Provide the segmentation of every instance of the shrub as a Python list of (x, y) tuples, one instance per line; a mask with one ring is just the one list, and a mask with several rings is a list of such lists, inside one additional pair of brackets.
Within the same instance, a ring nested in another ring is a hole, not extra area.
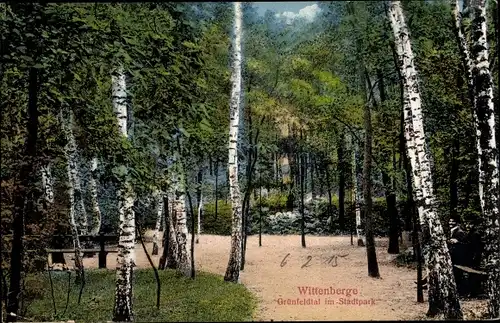
[(232, 219), (232, 208), (231, 203), (228, 203), (224, 200), (219, 200), (218, 203), (217, 214), (217, 218), (215, 218), (215, 201), (204, 205), (202, 221), (201, 219), (202, 232), (206, 234), (225, 235), (231, 235)]

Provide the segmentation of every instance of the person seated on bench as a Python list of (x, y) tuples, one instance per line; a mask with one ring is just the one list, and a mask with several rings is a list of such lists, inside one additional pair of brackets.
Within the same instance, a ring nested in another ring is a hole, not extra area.
[[(450, 232), (450, 238), (448, 241), (448, 246), (452, 263), (454, 265), (468, 265), (467, 242), (467, 235), (462, 229), (456, 219), (450, 218), (449, 222)], [(466, 292), (466, 289), (463, 271), (453, 266), (453, 273), (454, 275), (458, 293), (461, 296), (465, 296)]]
[[(481, 270), (481, 266), (482, 254), (484, 247), (479, 229), (479, 224), (477, 219), (474, 223), (470, 224), (467, 237), (468, 245), (467, 251), (468, 257), (468, 262), (467, 266), (473, 269), (477, 270)], [(482, 275), (474, 274), (469, 274), (468, 291), (470, 297), (478, 297), (485, 293), (482, 287), (482, 281), (484, 277)]]

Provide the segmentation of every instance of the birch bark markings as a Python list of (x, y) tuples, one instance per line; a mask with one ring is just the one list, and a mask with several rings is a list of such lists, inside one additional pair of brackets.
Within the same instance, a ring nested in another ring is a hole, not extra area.
[(229, 188), (232, 207), (232, 223), (231, 246), (230, 256), (224, 279), (226, 281), (235, 282), (239, 282), (239, 277), (241, 264), (242, 246), (242, 209), (239, 182), (238, 181), (238, 156), (237, 151), (239, 128), (241, 91), (242, 79), (241, 71), (242, 57), (241, 43), (242, 33), (242, 16), (241, 3), (233, 2), (234, 12), (234, 22), (232, 40), (232, 77), (231, 75), (232, 86), (230, 104), (230, 123), (228, 153), (228, 162)]
[(480, 199), (483, 216), (482, 230), (485, 249), (484, 265), (488, 274), (487, 287), (489, 299), (488, 306), (489, 315), (493, 318), (498, 318), (500, 314), (500, 224), (498, 204), (499, 185), (498, 172), (498, 160), (495, 133), (495, 121), (493, 95), (493, 82), (490, 70), (487, 36), (486, 7), (485, 0), (474, 0), (471, 7), (473, 12), (472, 31), (472, 47), (473, 67), (472, 72), (474, 88), (474, 105), (477, 116), (477, 131), (479, 135), (479, 175)]
[(78, 164), (78, 155), (77, 148), (73, 132), (74, 116), (72, 111), (69, 111), (67, 120), (63, 115), (61, 110), (60, 120), (67, 143), (65, 147), (65, 154), (67, 161), (68, 181), (71, 181), (73, 198), (74, 218), (80, 235), (84, 235), (87, 234), (88, 230), (87, 216), (84, 203), (82, 188)]
[[(119, 237), (117, 261), (116, 274), (116, 288), (113, 321), (133, 321), (133, 311), (132, 307), (133, 295), (132, 281), (133, 275), (133, 269), (135, 265), (135, 215), (133, 210), (134, 200), (132, 187), (128, 181), (125, 179), (118, 191), (119, 232)], [(126, 81), (125, 75), (121, 66), (112, 76), (113, 107), (116, 115), (121, 135), (128, 140), (127, 127)]]
[[(184, 180), (183, 167), (178, 167), (179, 170), (173, 176), (174, 199), (175, 227), (175, 232), (177, 244), (178, 260), (176, 269), (187, 277), (191, 277), (191, 262), (189, 250), (187, 219), (186, 200)], [(181, 163), (179, 154), (176, 152), (176, 163)]]
[(430, 238), (428, 263), (429, 275), (429, 310), (427, 314), (431, 317), (443, 312), (446, 319), (459, 319), (463, 317), (459, 301), (452, 269), (452, 263), (446, 243), (445, 235), (438, 216), (434, 208), (435, 204), (429, 156), (427, 155), (420, 95), (417, 82), (417, 73), (413, 63), (414, 58), (409, 37), (409, 32), (406, 25), (400, 1), (391, 1), (389, 8), (389, 16), (394, 33), (396, 49), (404, 87), (404, 98), (405, 130), (408, 141), (408, 153), (412, 164), (415, 189), (417, 193), (417, 199), (419, 203), (419, 214), (422, 222), (427, 224)]
[(44, 193), (44, 198), (47, 204), (52, 204), (54, 201), (54, 195), (52, 178), (50, 164), (49, 164), (42, 166), (40, 170), (41, 174), (42, 185)]
[(157, 190), (154, 194), (154, 198), (156, 199), (156, 207), (157, 215), (155, 229), (153, 235), (153, 246), (152, 255), (158, 255), (159, 248), (158, 245), (158, 237), (161, 226), (164, 205), (163, 204), (163, 194), (162, 194), (158, 191)]
[(75, 177), (78, 177), (75, 154), (76, 154), (76, 146), (72, 131), (72, 111), (69, 112), (69, 120), (66, 119), (63, 114), (63, 110), (61, 110), (59, 116), (63, 132), (66, 139), (66, 145), (64, 151), (65, 157), (67, 161), (66, 163), (66, 167), (68, 178), (69, 215), (69, 220), (72, 233), (73, 244), (75, 251), (75, 256), (76, 282), (80, 283), (84, 277), (83, 256), (79, 236), (82, 232), (83, 221), (77, 221), (77, 214), (76, 206), (79, 205), (77, 197), (75, 193)]
[(92, 219), (93, 217), (91, 235), (98, 235), (100, 231), (101, 227), (102, 219), (101, 213), (98, 201), (97, 171), (98, 163), (97, 157), (93, 157), (91, 161), (91, 169), (90, 167), (91, 174), (89, 183), (90, 189), (91, 200), (92, 210)]

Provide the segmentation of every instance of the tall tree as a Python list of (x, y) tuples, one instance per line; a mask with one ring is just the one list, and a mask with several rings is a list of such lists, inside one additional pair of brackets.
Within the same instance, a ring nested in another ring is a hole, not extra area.
[(488, 307), (490, 318), (499, 318), (500, 312), (500, 221), (498, 201), (499, 201), (498, 155), (495, 134), (495, 119), (493, 95), (493, 82), (489, 65), (489, 46), (487, 40), (486, 0), (474, 0), (471, 7), (473, 11), (472, 32), (472, 57), (474, 65), (472, 71), (474, 87), (474, 104), (477, 116), (477, 132), (479, 136), (480, 147), (479, 152), (479, 194), (483, 216), (482, 230), (485, 249), (484, 263), (488, 274), (487, 285), (489, 300)]
[(366, 71), (364, 81), (367, 88), (367, 101), (365, 105), (364, 117), (365, 137), (363, 179), (363, 187), (365, 223), (366, 245), (368, 269), (368, 273), (370, 277), (380, 277), (379, 269), (377, 260), (373, 228), (373, 222), (372, 207), (373, 203), (372, 198), (372, 138), (373, 135), (371, 117), (371, 107), (373, 99), (370, 90), (372, 88), (368, 73)]
[(225, 275), (224, 280), (232, 282), (239, 282), (239, 277), (241, 264), (242, 246), (242, 238), (241, 234), (242, 224), (242, 206), (238, 176), (238, 152), (237, 152), (239, 128), (241, 91), (242, 79), (241, 71), (242, 57), (241, 43), (242, 35), (242, 16), (241, 3), (233, 2), (234, 14), (234, 23), (232, 39), (232, 74), (231, 79), (232, 85), (230, 107), (230, 121), (229, 138), (228, 161), (229, 188), (232, 207), (232, 223), (231, 246), (229, 261)]
[[(84, 224), (82, 220), (78, 218), (78, 214), (77, 209), (83, 207), (83, 200), (81, 197), (81, 187), (79, 191), (75, 188), (79, 187), (77, 178), (79, 177), (75, 156), (76, 154), (76, 146), (72, 130), (73, 120), (73, 111), (68, 111), (69, 116), (66, 118), (63, 114), (63, 109), (60, 110), (60, 121), (67, 143), (65, 149), (66, 164), (68, 179), (69, 211), (69, 222), (70, 222), (74, 248), (75, 250), (75, 268), (77, 273), (76, 278), (77, 283), (83, 283), (84, 276), (83, 255), (81, 248), (79, 234), (86, 234)], [(80, 217), (82, 214), (80, 211)]]
[(91, 161), (89, 186), (90, 186), (90, 196), (92, 208), (92, 219), (93, 217), (92, 225), (91, 234), (96, 235), (100, 233), (102, 222), (102, 216), (98, 200), (98, 178), (97, 174), (98, 164), (98, 157), (93, 157)]
[(445, 234), (435, 209), (435, 199), (433, 193), (432, 177), (424, 129), (420, 94), (417, 82), (417, 74), (414, 64), (414, 58), (409, 35), (400, 1), (391, 1), (389, 8), (389, 17), (394, 34), (399, 66), (404, 86), (404, 110), (405, 132), (408, 153), (411, 163), (420, 219), (423, 228), (428, 230), (429, 240), (427, 261), (428, 271), (429, 316), (434, 316), (442, 312), (447, 319), (461, 319), (463, 316), (458, 298), (455, 280), (453, 274), (451, 260), (446, 242)]
[[(133, 209), (134, 203), (134, 198), (131, 184), (127, 179), (127, 169), (125, 165), (120, 165), (123, 177), (118, 193), (119, 233), (119, 237), (117, 263), (116, 288), (113, 316), (113, 322), (133, 321), (134, 317), (133, 312), (133, 272), (135, 265), (135, 214)], [(127, 124), (127, 101), (126, 77), (122, 66), (119, 66), (112, 76), (112, 85), (113, 105), (121, 135), (125, 141), (128, 139)]]

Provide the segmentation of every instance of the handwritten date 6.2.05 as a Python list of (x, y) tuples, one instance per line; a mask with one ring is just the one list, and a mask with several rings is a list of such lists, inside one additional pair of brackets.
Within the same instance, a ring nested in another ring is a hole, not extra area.
[[(343, 254), (345, 255), (334, 255), (328, 256), (326, 259), (322, 259), (324, 257), (319, 257), (320, 259), (318, 259), (320, 264), (324, 264), (333, 267), (337, 267), (338, 265), (338, 258), (344, 258), (348, 256), (348, 254)], [(315, 263), (313, 260), (313, 256), (309, 255), (307, 256), (306, 256), (301, 267), (302, 268), (306, 268), (311, 266)], [(280, 265), (281, 267), (285, 267), (287, 265), (288, 261), (291, 257), (291, 253), (289, 253), (285, 255), (285, 256), (282, 260)]]

